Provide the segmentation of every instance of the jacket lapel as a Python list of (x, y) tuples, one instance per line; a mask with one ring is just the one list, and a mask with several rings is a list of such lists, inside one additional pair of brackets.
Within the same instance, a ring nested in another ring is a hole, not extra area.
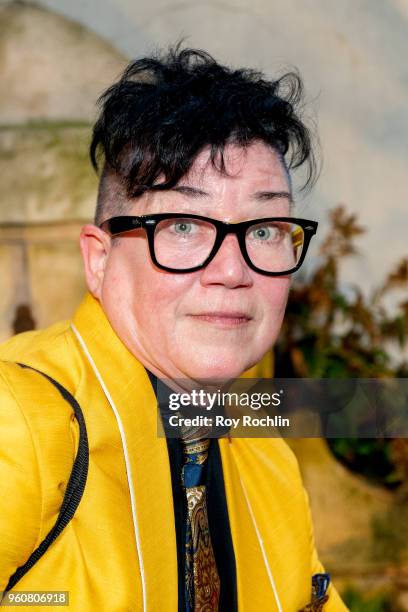
[[(256, 519), (255, 512), (258, 508), (250, 497), (247, 487), (248, 475), (252, 480), (257, 472), (250, 469), (246, 460), (246, 455), (252, 454), (247, 440), (236, 438), (232, 440), (223, 438), (219, 440), (230, 525), (236, 562), (238, 601), (238, 608), (250, 612), (255, 612), (259, 610), (282, 611), (278, 606), (279, 601), (270, 565), (270, 561), (263, 550), (262, 539)], [(258, 482), (262, 484), (262, 476), (260, 476)], [(271, 515), (270, 522), (274, 521)]]
[(115, 413), (121, 435), (126, 464), (135, 531), (135, 543), (138, 553), (144, 596), (144, 609), (174, 612), (177, 608), (177, 556), (170, 468), (166, 440), (158, 437), (156, 399), (147, 374), (143, 366), (128, 350), (111, 327), (98, 301), (89, 294), (76, 312), (73, 322), (73, 330), (102, 388), (110, 407)]

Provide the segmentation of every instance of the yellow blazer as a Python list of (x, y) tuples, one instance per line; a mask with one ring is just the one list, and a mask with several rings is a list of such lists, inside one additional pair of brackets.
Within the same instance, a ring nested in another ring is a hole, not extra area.
[[(65, 386), (75, 397), (83, 410), (88, 432), (90, 455), (88, 479), (83, 497), (73, 519), (41, 559), (15, 586), (15, 591), (69, 591), (69, 610), (81, 612), (99, 611), (120, 612), (130, 611), (177, 612), (177, 556), (170, 470), (166, 441), (157, 435), (157, 416), (155, 396), (143, 366), (126, 348), (112, 329), (98, 301), (88, 294), (71, 322), (59, 323), (43, 331), (28, 332), (13, 338), (0, 347), (0, 471), (1, 492), (0, 513), (0, 593), (18, 566), (23, 564), (55, 523), (72, 466), (78, 441), (78, 427), (69, 407), (52, 385), (36, 372), (23, 369), (13, 363), (19, 361), (44, 371)], [(236, 561), (239, 612), (296, 612), (310, 601), (312, 574), (322, 571), (314, 546), (308, 501), (302, 485), (296, 458), (282, 439), (237, 439), (219, 439), (229, 518)], [(331, 585), (325, 612), (340, 612), (347, 609)]]

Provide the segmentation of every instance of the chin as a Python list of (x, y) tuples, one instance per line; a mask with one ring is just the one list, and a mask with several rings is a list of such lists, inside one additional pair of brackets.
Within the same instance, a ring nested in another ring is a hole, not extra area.
[(224, 384), (232, 379), (238, 378), (251, 364), (251, 362), (244, 361), (235, 354), (221, 355), (214, 356), (198, 355), (193, 356), (184, 369), (186, 376), (196, 381), (209, 382), (213, 381), (216, 384)]

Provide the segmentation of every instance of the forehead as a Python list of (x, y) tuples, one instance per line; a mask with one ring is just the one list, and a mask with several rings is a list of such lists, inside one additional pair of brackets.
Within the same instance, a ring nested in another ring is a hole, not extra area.
[[(262, 143), (257, 142), (245, 147), (233, 144), (226, 145), (223, 154), (225, 172), (220, 171), (220, 157), (216, 157), (214, 165), (211, 160), (209, 147), (203, 150), (195, 159), (188, 173), (182, 177), (175, 189), (162, 191), (148, 191), (134, 204), (134, 214), (147, 214), (151, 212), (190, 211), (210, 216), (219, 214), (226, 219), (249, 216), (270, 216), (274, 214), (287, 214), (290, 201), (290, 183), (288, 173), (280, 155), (274, 150)], [(288, 194), (280, 198), (272, 198), (271, 194)]]
[(226, 145), (223, 154), (223, 159), (226, 171), (225, 175), (219, 171), (220, 154), (217, 156), (215, 166), (211, 161), (209, 148), (204, 149), (195, 159), (189, 172), (181, 179), (180, 184), (201, 184), (214, 183), (219, 184), (231, 180), (229, 184), (235, 183), (248, 184), (249, 187), (260, 182), (273, 186), (279, 186), (288, 189), (289, 185), (289, 177), (280, 155), (274, 150), (259, 141), (246, 147), (233, 144)]

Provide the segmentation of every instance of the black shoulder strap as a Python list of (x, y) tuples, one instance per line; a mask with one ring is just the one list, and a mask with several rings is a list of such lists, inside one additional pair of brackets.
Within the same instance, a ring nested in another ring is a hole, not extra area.
[(63, 530), (72, 518), (80, 502), (85, 486), (87, 477), (89, 460), (89, 453), (86, 426), (82, 411), (78, 403), (75, 399), (62, 385), (46, 374), (27, 365), (19, 363), (21, 367), (35, 370), (46, 378), (57, 388), (61, 395), (71, 406), (78, 422), (80, 435), (78, 449), (57, 520), (55, 524), (41, 543), (33, 552), (25, 563), (20, 567), (16, 571), (10, 578), (5, 591), (11, 590), (22, 577), (39, 559)]

